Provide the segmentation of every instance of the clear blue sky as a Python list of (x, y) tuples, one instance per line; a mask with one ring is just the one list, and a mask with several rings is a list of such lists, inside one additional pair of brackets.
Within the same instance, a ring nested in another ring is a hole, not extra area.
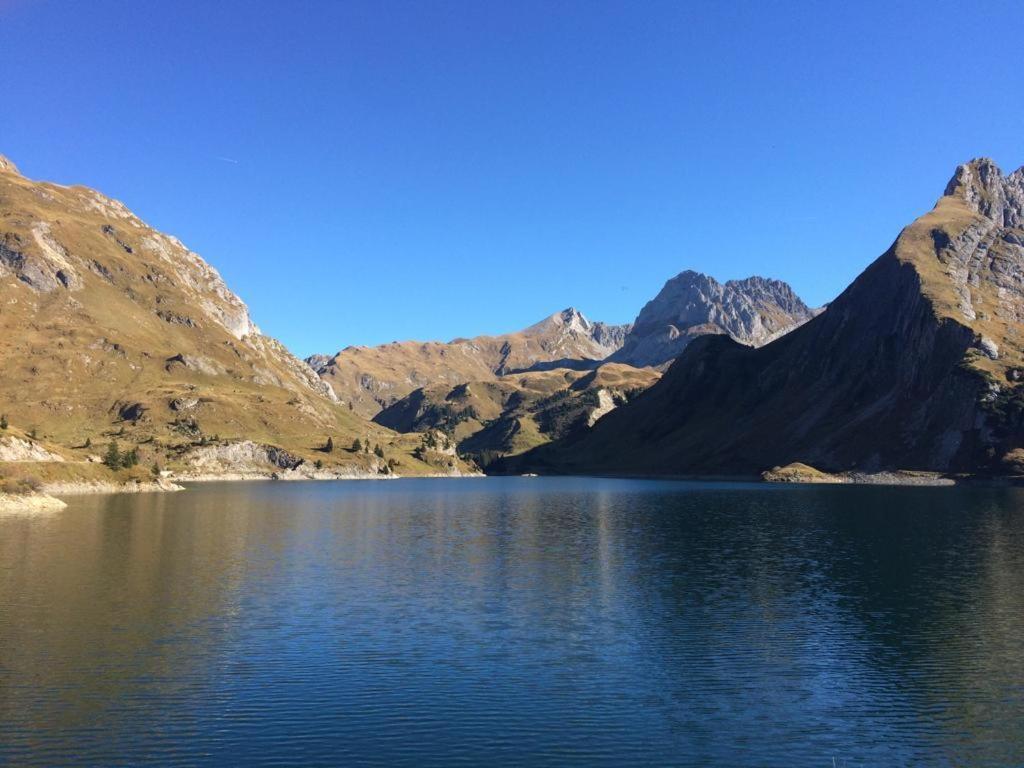
[(903, 225), (933, 205), (958, 162), (989, 154), (1008, 171), (1024, 163), (1024, 11), (1020, 3), (551, 2), (152, 2), (0, 0), (0, 147), (29, 177), (86, 184), (124, 201), (149, 223), (178, 237), (216, 266), (250, 306), (257, 323), (301, 354), (409, 338), (429, 339), (517, 329), (571, 304), (597, 320), (628, 322), (668, 277), (690, 267), (723, 279), (759, 274), (787, 279), (810, 304), (828, 301), (890, 244)]

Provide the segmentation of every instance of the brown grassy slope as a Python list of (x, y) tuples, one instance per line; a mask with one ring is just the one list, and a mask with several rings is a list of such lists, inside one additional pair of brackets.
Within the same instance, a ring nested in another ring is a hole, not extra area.
[[(7, 161), (0, 162), (0, 409), (16, 427), (37, 429), (40, 438), (70, 449), (91, 439), (94, 453), (117, 432), (123, 444), (144, 444), (153, 458), (165, 457), (204, 439), (245, 439), (274, 444), (307, 457), (330, 434), (340, 444), (368, 435), (383, 441), (405, 440), (376, 425), (368, 424), (341, 407), (311, 369), (253, 326), (244, 303), (227, 288), (215, 270), (175, 239), (153, 230), (119, 203), (87, 188), (29, 181)], [(80, 459), (88, 452), (80, 448), (73, 454)]]
[(799, 461), (828, 471), (894, 469), (949, 471), (1017, 471), (1003, 460), (1017, 455), (1023, 439), (1024, 394), (1016, 383), (1021, 378), (1024, 244), (1020, 210), (1024, 201), (1024, 170), (1005, 178), (990, 161), (980, 160), (962, 167), (935, 208), (905, 229), (887, 252), (873, 263), (824, 313), (784, 337), (756, 350), (722, 337), (705, 337), (694, 342), (655, 386), (628, 405), (606, 416), (587, 434), (533, 452), (502, 467), (503, 471), (613, 472), (647, 474), (727, 473), (749, 474)]
[(621, 345), (627, 327), (591, 322), (573, 308), (553, 315), (522, 331), (498, 336), (481, 336), (447, 342), (396, 342), (375, 347), (348, 347), (331, 358), (319, 362), (316, 367), (344, 403), (351, 403), (355, 412), (369, 418), (421, 387), (445, 386), (450, 387), (467, 382), (484, 382), (511, 373), (566, 364), (586, 368), (605, 358)]
[(517, 454), (563, 436), (575, 429), (587, 427), (608, 408), (620, 404), (651, 385), (660, 376), (656, 371), (609, 363), (591, 371), (560, 369), (506, 375), (492, 380), (468, 382), (451, 387), (440, 385), (416, 390), (378, 414), (374, 419), (380, 424), (402, 432), (438, 429), (450, 434), (458, 444), (461, 453), (484, 465), (501, 456)]

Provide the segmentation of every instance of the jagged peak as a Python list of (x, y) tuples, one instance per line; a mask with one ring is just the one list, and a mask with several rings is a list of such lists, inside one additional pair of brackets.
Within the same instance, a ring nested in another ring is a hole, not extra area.
[(19, 170), (15, 164), (4, 155), (0, 154), (0, 171), (13, 173), (19, 175), (21, 175)]
[(731, 279), (721, 283), (711, 275), (689, 269), (681, 272), (666, 282), (658, 296), (663, 297), (675, 296), (681, 291), (697, 290), (714, 296), (770, 292), (784, 298), (802, 303), (792, 287), (783, 280), (755, 275), (740, 279)]
[(568, 307), (555, 315), (561, 323), (567, 325), (574, 323), (580, 323), (584, 325), (590, 325), (590, 322), (580, 311), (573, 307)]
[(525, 333), (532, 334), (542, 333), (552, 328), (565, 328), (587, 332), (595, 325), (575, 307), (569, 307), (547, 317), (526, 329)]
[(713, 277), (704, 273), (690, 269), (686, 269), (671, 278), (666, 282), (681, 285), (706, 284), (713, 285), (720, 285), (717, 280)]
[(958, 166), (945, 191), (945, 195), (959, 197), (976, 212), (991, 219), (1001, 226), (1018, 228), (1024, 226), (1024, 167), (1008, 175), (1004, 175), (998, 165), (990, 158), (980, 157)]

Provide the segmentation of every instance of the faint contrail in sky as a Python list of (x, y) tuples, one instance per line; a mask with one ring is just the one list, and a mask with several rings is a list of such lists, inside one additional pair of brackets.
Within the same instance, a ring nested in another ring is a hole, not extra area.
[(223, 156), (218, 156), (217, 160), (218, 159), (225, 162), (234, 164), (238, 164), (240, 162), (235, 159)]

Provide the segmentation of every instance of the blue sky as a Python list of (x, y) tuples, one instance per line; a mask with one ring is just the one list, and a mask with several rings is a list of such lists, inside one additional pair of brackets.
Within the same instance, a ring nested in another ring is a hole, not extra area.
[(902, 226), (932, 206), (958, 162), (988, 154), (1009, 171), (1024, 163), (1024, 73), (1018, 50), (1024, 35), (1024, 15), (1018, 2), (943, 3), (633, 2), (186, 2), (0, 0), (0, 147), (29, 177), (86, 184), (124, 201), (153, 226), (176, 235), (216, 266), (251, 307), (256, 322), (300, 354), (408, 338), (429, 339), (515, 330), (571, 304), (597, 320), (628, 322), (670, 276), (690, 267), (723, 279), (759, 274), (786, 279), (812, 305), (828, 301), (890, 244)]

